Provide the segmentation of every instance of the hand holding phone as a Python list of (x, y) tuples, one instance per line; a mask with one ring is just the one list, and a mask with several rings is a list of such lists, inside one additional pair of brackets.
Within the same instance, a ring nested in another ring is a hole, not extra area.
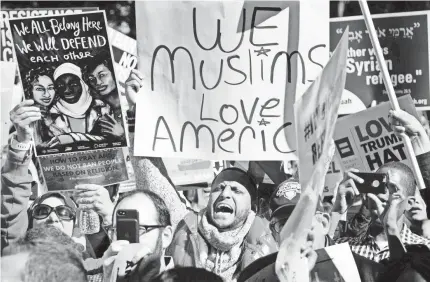
[(354, 178), (354, 182), (356, 186), (358, 191), (362, 194), (369, 194), (367, 193), (376, 194), (384, 194), (385, 192), (386, 184), (387, 180), (387, 176), (386, 174), (378, 173), (370, 173), (358, 172), (353, 174), (355, 174), (355, 175), (363, 180), (363, 182), (360, 182), (355, 179)]
[(137, 210), (119, 209), (116, 213), (116, 234), (117, 240), (125, 240), (131, 243), (139, 243), (139, 214)]

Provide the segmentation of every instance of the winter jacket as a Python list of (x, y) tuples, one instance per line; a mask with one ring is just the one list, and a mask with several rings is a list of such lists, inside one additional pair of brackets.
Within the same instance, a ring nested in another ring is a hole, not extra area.
[[(171, 244), (167, 252), (167, 254), (172, 256), (175, 264), (175, 266), (204, 268), (199, 259), (199, 255), (202, 251), (207, 253), (209, 249), (208, 243), (198, 231), (198, 223), (197, 214), (191, 211), (178, 225)], [(259, 228), (259, 217), (256, 218), (242, 245), (242, 254), (236, 274), (236, 275), (247, 266), (257, 259), (267, 255), (276, 251), (276, 246), (272, 237), (272, 241), (268, 239), (270, 234), (261, 234), (262, 229)], [(269, 246), (265, 248), (264, 246)]]

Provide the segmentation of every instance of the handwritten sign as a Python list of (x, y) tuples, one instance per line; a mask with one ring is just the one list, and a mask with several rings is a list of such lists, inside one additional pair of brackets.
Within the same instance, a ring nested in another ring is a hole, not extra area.
[[(312, 17), (314, 24), (324, 26), (325, 18), (320, 11), (308, 9), (306, 14), (298, 8), (299, 2), (279, 2), (268, 6), (264, 5), (247, 7), (249, 3), (216, 1), (204, 2), (151, 1), (136, 3), (137, 23), (139, 68), (146, 78), (137, 101), (136, 130), (136, 141), (135, 154), (141, 156), (151, 156), (208, 159), (261, 160), (285, 159), (289, 154), (294, 155), (295, 149), (289, 146), (285, 136), (285, 130), (293, 125), (293, 120), (287, 120), (284, 110), (286, 101), (285, 88), (287, 84), (305, 84), (316, 77), (326, 60), (319, 36), (320, 29), (298, 35), (299, 26), (303, 17), (308, 19)], [(315, 44), (300, 49), (299, 41), (307, 39)], [(295, 97), (296, 90), (290, 94)]]
[(300, 258), (300, 248), (305, 243), (307, 236), (306, 230), (311, 227), (318, 201), (323, 193), (325, 177), (334, 153), (334, 146), (332, 138), (346, 75), (345, 69), (348, 45), (347, 30), (336, 48), (334, 53), (318, 78), (312, 84), (306, 92), (294, 106), (294, 112), (296, 119), (296, 134), (298, 147), (300, 183), (302, 188), (302, 193), (299, 200), (290, 217), (281, 231), (280, 236), (282, 241), (276, 261), (275, 269), (280, 281), (309, 281), (309, 276), (302, 273), (307, 261)]
[[(396, 94), (400, 96), (410, 94), (418, 110), (430, 110), (429, 36), (428, 24), (430, 12), (426, 11), (415, 12), (400, 13), (373, 15), (373, 20), (386, 63)], [(349, 42), (347, 70), (346, 92), (354, 98), (344, 96), (342, 108), (349, 107), (342, 113), (354, 113), (357, 106), (363, 109), (377, 103), (388, 101), (388, 97), (378, 63), (368, 33), (363, 17), (331, 18), (330, 29), (330, 49), (332, 50), (336, 45), (346, 26), (349, 26)]]
[(96, 184), (104, 186), (126, 181), (129, 179), (127, 168), (127, 162), (123, 152), (123, 148), (111, 149), (64, 154), (52, 156), (38, 157), (46, 185), (49, 191), (67, 190), (73, 190), (76, 185), (81, 184)]
[(42, 16), (65, 15), (84, 12), (85, 11), (90, 11), (97, 10), (97, 7), (82, 7), (78, 8), (58, 8), (36, 9), (2, 9), (0, 12), (0, 32), (2, 40), (1, 43), (1, 50), (0, 61), (7, 61), (11, 62), (14, 61), (13, 54), (12, 35), (8, 23), (8, 19), (24, 18)]
[[(320, 158), (323, 156), (327, 157), (335, 126), (342, 93), (345, 83), (346, 74), (345, 70), (348, 46), (347, 35), (348, 28), (339, 43), (333, 55), (324, 69), (322, 73), (301, 98), (294, 106), (297, 130), (296, 134), (299, 151), (299, 166), (300, 182), (303, 188), (308, 186), (312, 173), (319, 164)], [(329, 156), (330, 163), (332, 156)], [(327, 162), (323, 161), (324, 165)]]
[[(337, 152), (340, 159), (345, 170), (352, 168), (370, 172), (376, 170), (383, 164), (394, 161), (400, 161), (410, 165), (404, 144), (400, 137), (396, 136), (390, 125), (388, 117), (391, 107), (389, 102), (385, 102), (377, 106), (355, 114), (341, 118), (337, 123), (334, 136)], [(410, 95), (398, 98), (400, 108), (418, 118), (418, 116), (412, 99)]]
[(37, 155), (59, 154), (69, 152), (93, 150), (127, 146), (126, 130), (124, 128), (124, 122), (113, 65), (111, 51), (106, 29), (106, 21), (104, 12), (91, 12), (61, 16), (39, 17), (34, 18), (9, 20), (13, 38), (15, 52), (26, 99), (33, 99), (42, 112), (42, 120), (37, 123), (34, 138)]

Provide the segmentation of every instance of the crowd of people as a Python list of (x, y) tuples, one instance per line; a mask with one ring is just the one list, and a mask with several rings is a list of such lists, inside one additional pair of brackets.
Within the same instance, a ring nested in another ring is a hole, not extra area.
[[(298, 172), (290, 177), (284, 174), (271, 189), (263, 189), (262, 177), (257, 173), (253, 161), (247, 171), (233, 166), (222, 170), (206, 190), (209, 197), (202, 197), (198, 207), (190, 204), (185, 197), (181, 196), (170, 179), (161, 159), (131, 156), (136, 176), (136, 190), (119, 195), (115, 186), (104, 187), (92, 184), (77, 185), (72, 194), (47, 192), (30, 203), (33, 179), (29, 171), (32, 150), (8, 147), (6, 162), (1, 173), (2, 187), (1, 229), (2, 241), (2, 278), (10, 281), (279, 281), (274, 267), (280, 245), (289, 236), (283, 229), (301, 196)], [(418, 189), (412, 170), (404, 163), (392, 162), (380, 167), (377, 172), (387, 174), (384, 194), (360, 194), (355, 184), (364, 182), (354, 169), (347, 171), (344, 179), (337, 188), (335, 198), (320, 198), (306, 242), (302, 247), (302, 256), (308, 259), (310, 278), (321, 277), (325, 268), (315, 267), (321, 249), (348, 241), (361, 281), (430, 281), (430, 222), (427, 211), (428, 191)], [(390, 120), (394, 131), (398, 134), (405, 132), (412, 138), (415, 152), (426, 183), (430, 184), (427, 171), (430, 165), (430, 139), (419, 120), (404, 111), (390, 111)], [(139, 216), (139, 244), (130, 263), (132, 269), (123, 277), (115, 269), (117, 257), (131, 242), (116, 239), (121, 226), (117, 225), (118, 210), (136, 210)], [(42, 118), (40, 107), (34, 107), (35, 100), (27, 99), (15, 107), (10, 114), (16, 132), (12, 138), (23, 144), (30, 143), (34, 132), (34, 124)], [(100, 232), (93, 234), (82, 234), (78, 215), (81, 209), (93, 209), (100, 216)], [(130, 105), (129, 116), (133, 115), (135, 97), (142, 84), (143, 76), (133, 69), (126, 83), (126, 92)], [(357, 202), (361, 207), (350, 219), (345, 216)], [(130, 131), (131, 153), (134, 145), (133, 130)], [(130, 129), (134, 126), (130, 118)], [(42, 80), (42, 75), (34, 80)]]

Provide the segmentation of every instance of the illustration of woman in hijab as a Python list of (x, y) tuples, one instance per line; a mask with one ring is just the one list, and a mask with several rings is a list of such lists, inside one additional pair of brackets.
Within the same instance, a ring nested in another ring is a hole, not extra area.
[(35, 102), (35, 106), (41, 110), (42, 118), (41, 120), (35, 122), (34, 136), (36, 144), (38, 144), (49, 141), (52, 138), (47, 134), (48, 130), (47, 125), (52, 122), (49, 112), (52, 106), (58, 98), (55, 88), (53, 77), (54, 68), (50, 67), (46, 67), (42, 66), (28, 71), (23, 80), (25, 99), (33, 99)]
[(70, 63), (62, 63), (55, 71), (53, 76), (57, 90), (58, 100), (52, 108), (50, 112), (56, 118), (53, 118), (53, 124), (49, 127), (50, 133), (53, 137), (49, 143), (49, 147), (54, 147), (58, 145), (93, 142), (104, 142), (108, 137), (120, 138), (124, 138), (124, 130), (107, 126), (101, 127), (103, 123), (111, 123), (114, 118), (111, 116), (112, 112), (110, 106), (102, 101), (94, 98), (90, 95), (88, 86), (82, 79), (82, 73), (80, 68), (74, 64)]

